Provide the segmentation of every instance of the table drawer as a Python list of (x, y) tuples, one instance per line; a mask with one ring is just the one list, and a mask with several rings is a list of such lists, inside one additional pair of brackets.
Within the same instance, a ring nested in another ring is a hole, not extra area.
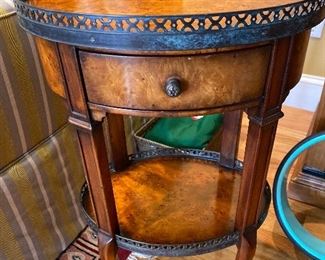
[(267, 46), (257, 48), (216, 53), (207, 55), (179, 56), (123, 56), (93, 53), (81, 51), (80, 56), (82, 71), (89, 101), (96, 104), (122, 108), (146, 110), (191, 110), (216, 107), (250, 101), (262, 96), (266, 77), (271, 48)]

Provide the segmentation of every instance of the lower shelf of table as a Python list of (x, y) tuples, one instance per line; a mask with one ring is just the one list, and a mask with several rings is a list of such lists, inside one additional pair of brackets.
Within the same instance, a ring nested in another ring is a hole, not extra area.
[[(202, 152), (198, 154), (180, 152), (175, 150), (175, 154), (169, 151), (166, 156), (135, 156), (137, 160), (125, 171), (112, 174), (112, 180), (120, 230), (120, 234), (116, 238), (119, 246), (130, 250), (153, 255), (176, 256), (183, 256), (211, 252), (237, 243), (239, 239), (239, 234), (234, 227), (241, 177), (239, 162), (237, 169), (226, 169), (218, 165), (218, 153)], [(89, 224), (96, 230), (96, 226), (89, 205), (88, 193), (83, 188), (83, 203), (89, 216)], [(268, 185), (265, 189), (265, 201), (261, 211), (260, 224), (265, 220), (270, 200), (270, 193)]]

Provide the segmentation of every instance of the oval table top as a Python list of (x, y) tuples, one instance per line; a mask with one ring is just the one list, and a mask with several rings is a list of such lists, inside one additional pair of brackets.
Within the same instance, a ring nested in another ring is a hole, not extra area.
[(234, 0), (222, 1), (200, 0), (118, 0), (97, 0), (93, 1), (85, 0), (58, 0), (54, 1), (44, 0), (27, 0), (26, 2), (31, 5), (40, 8), (59, 11), (76, 13), (99, 14), (124, 15), (148, 15), (152, 16), (161, 15), (177, 15), (200, 14), (215, 13), (234, 12), (259, 9), (276, 7), (284, 5), (301, 3), (303, 1), (293, 0), (266, 0), (262, 1), (258, 0), (246, 0), (242, 1)]
[(307, 30), (321, 22), (325, 15), (325, 0), (311, 0), (307, 1), (287, 0), (267, 0), (263, 1), (253, 0), (236, 0), (222, 1), (200, 0), (123, 0), (116, 1), (110, 0), (59, 0), (55, 1), (43, 0), (14, 0), (20, 20), (21, 25), (27, 30), (41, 37), (54, 41), (80, 46), (121, 50), (147, 50), (151, 51), (205, 49), (255, 43), (272, 40), (292, 35)]

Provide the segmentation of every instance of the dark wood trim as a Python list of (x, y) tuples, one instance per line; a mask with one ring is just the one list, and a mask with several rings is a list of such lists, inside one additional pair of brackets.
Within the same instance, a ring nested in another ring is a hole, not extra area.
[(67, 99), (70, 110), (71, 115), (73, 118), (89, 122), (90, 120), (86, 99), (83, 88), (83, 83), (80, 75), (81, 75), (79, 67), (79, 62), (77, 57), (77, 53), (75, 47), (70, 46), (63, 44), (58, 44), (58, 48), (61, 61), (61, 64), (65, 79), (66, 83), (66, 87), (65, 92), (67, 96)]
[(110, 151), (109, 155), (110, 154), (114, 170), (120, 171), (126, 168), (130, 163), (128, 157), (126, 138), (125, 133), (123, 116), (115, 114), (107, 114), (107, 120), (105, 120), (108, 136), (107, 140)]
[(100, 241), (100, 253), (101, 259), (112, 260), (116, 258), (112, 256), (117, 254), (117, 247), (114, 234), (119, 233), (119, 229), (112, 184), (108, 167), (108, 163), (105, 144), (103, 141), (104, 139), (102, 124), (98, 124), (89, 132), (82, 130), (78, 130), (79, 141), (81, 146), (81, 150), (86, 169), (88, 183), (91, 194), (92, 201), (95, 201), (94, 208), (97, 219), (96, 221), (101, 231), (107, 234)]
[(75, 126), (77, 131), (82, 159), (86, 174), (86, 178), (91, 192), (91, 200), (93, 204), (96, 220), (101, 232), (99, 237), (100, 255), (102, 260), (113, 260), (117, 254), (117, 246), (115, 238), (115, 234), (119, 232), (115, 202), (108, 164), (108, 157), (104, 140), (103, 122), (94, 122), (90, 117), (88, 110), (86, 96), (84, 92), (84, 86), (81, 77), (81, 73), (75, 48), (64, 44), (59, 44), (58, 47), (61, 59), (61, 63), (66, 81), (66, 93), (67, 99), (70, 109), (70, 116), (69, 121)]
[(263, 194), (263, 187), (265, 187), (267, 173), (277, 127), (278, 120), (282, 115), (281, 110), (281, 99), (287, 76), (286, 72), (287, 60), (291, 54), (289, 53), (291, 38), (285, 38), (275, 42), (269, 68), (268, 77), (265, 88), (264, 102), (258, 108), (254, 109), (248, 110), (248, 115), (250, 120), (244, 159), (244, 168), (237, 211), (236, 222), (236, 228), (241, 231), (241, 239), (238, 248), (237, 259), (252, 259), (255, 253), (256, 247), (256, 231), (255, 227), (248, 230), (246, 228), (257, 224), (258, 211), (261, 206)]
[(222, 137), (220, 149), (220, 164), (225, 167), (232, 168), (235, 166), (235, 162), (238, 151), (240, 135), (241, 128), (242, 114), (242, 110), (236, 110), (238, 111), (226, 112), (224, 113)]
[(88, 105), (91, 111), (93, 119), (97, 117), (93, 115), (93, 110), (95, 113), (99, 113), (99, 111), (110, 113), (125, 115), (137, 116), (146, 117), (167, 117), (171, 116), (178, 117), (184, 117), (191, 116), (204, 115), (224, 112), (238, 110), (245, 108), (253, 108), (259, 105), (262, 101), (260, 98), (258, 99), (247, 102), (219, 107), (202, 109), (192, 110), (169, 110), (171, 111), (166, 110), (160, 111), (162, 110), (153, 111), (155, 110), (146, 110), (128, 109), (116, 107), (112, 107), (103, 105), (96, 104), (88, 102)]

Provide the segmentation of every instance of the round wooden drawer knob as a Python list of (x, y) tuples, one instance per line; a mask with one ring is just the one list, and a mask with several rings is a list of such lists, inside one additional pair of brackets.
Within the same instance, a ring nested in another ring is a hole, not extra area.
[(180, 95), (182, 91), (181, 85), (181, 81), (177, 78), (173, 77), (174, 78), (170, 78), (166, 81), (165, 88), (165, 93), (170, 97), (176, 97)]

